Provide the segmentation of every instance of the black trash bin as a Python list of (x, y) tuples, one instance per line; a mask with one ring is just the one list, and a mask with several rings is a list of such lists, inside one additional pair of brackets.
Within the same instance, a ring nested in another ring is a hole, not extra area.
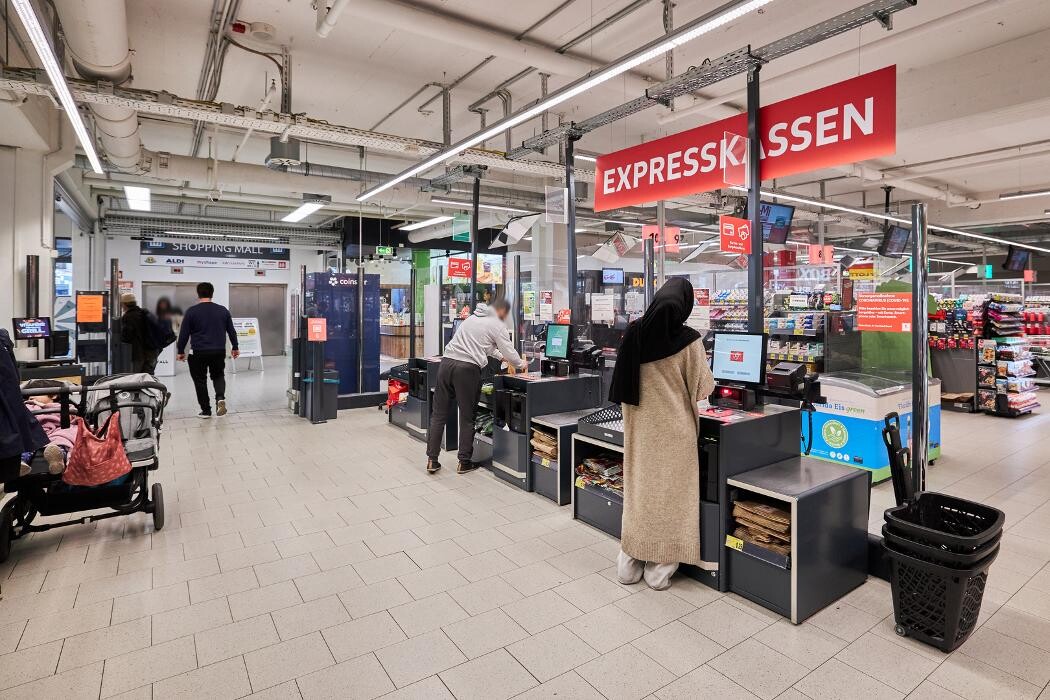
[(305, 417), (312, 422), (319, 422), (336, 419), (338, 415), (338, 397), (340, 377), (338, 371), (326, 369), (324, 372), (320, 390), (321, 394), (320, 410), (319, 415), (315, 416), (314, 392), (317, 390), (313, 371), (308, 371), (303, 380)]

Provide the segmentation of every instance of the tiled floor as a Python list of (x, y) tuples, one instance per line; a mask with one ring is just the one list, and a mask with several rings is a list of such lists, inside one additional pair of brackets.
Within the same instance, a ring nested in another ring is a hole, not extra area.
[[(513, 489), (482, 472), (459, 477), (449, 468), (433, 478), (422, 472), (422, 445), (391, 426), (377, 409), (343, 412), (337, 421), (315, 427), (279, 411), (245, 411), (281, 394), (284, 369), (265, 376), (242, 373), (231, 385), (231, 416), (205, 422), (190, 417), (194, 402), (181, 375), (162, 444), (168, 525), (159, 533), (141, 516), (51, 531), (18, 543), (10, 561), (0, 566), (0, 698), (238, 698), (252, 695), (269, 698), (661, 698), (1050, 698), (1050, 427), (1050, 409), (1022, 421), (954, 414), (944, 415), (945, 455), (929, 474), (931, 487), (987, 501), (1007, 511), (1009, 528), (990, 578), (979, 629), (960, 650), (950, 656), (894, 635), (889, 585), (875, 579), (798, 627), (741, 599), (680, 578), (663, 594), (614, 582), (617, 542), (571, 519), (571, 509)], [(872, 527), (893, 495), (885, 484), (873, 490)]]

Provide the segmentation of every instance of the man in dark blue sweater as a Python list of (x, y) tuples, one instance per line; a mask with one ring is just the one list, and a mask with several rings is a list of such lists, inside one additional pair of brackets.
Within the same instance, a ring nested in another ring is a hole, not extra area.
[(206, 379), (210, 373), (216, 396), (216, 414), (221, 417), (227, 413), (224, 376), (226, 340), (228, 336), (232, 347), (231, 355), (235, 360), (239, 355), (238, 342), (231, 315), (227, 308), (212, 301), (214, 286), (206, 281), (197, 285), (199, 303), (188, 308), (183, 318), (177, 342), (177, 360), (187, 361), (186, 350), (187, 340), (191, 344), (192, 352), (188, 359), (189, 367), (201, 410), (198, 416), (202, 418), (210, 418), (212, 414)]

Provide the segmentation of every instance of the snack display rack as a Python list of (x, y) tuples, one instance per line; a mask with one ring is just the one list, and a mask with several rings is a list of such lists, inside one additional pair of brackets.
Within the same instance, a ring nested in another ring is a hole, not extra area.
[(1028, 296), (1025, 301), (1024, 316), (1026, 333), (1033, 357), (1033, 364), (1037, 374), (1033, 379), (1037, 385), (1050, 386), (1050, 296)]
[(991, 295), (983, 307), (984, 326), (979, 348), (977, 368), (978, 400), (979, 409), (991, 414), (1008, 417), (1015, 417), (1029, 413), (1039, 406), (1034, 379), (1036, 374), (1033, 355), (1024, 332), (1023, 307), (1020, 295), (997, 293)]
[(977, 396), (976, 375), (978, 335), (975, 331), (975, 319), (974, 300), (966, 298), (946, 298), (938, 301), (937, 309), (929, 314), (929, 332), (930, 360), (934, 376), (942, 381), (941, 406), (946, 409), (971, 413), (977, 412)]
[(710, 328), (717, 331), (745, 332), (747, 328), (747, 289), (732, 289), (717, 291), (710, 302)]
[(860, 334), (855, 331), (855, 313), (841, 311), (781, 308), (768, 314), (764, 322), (764, 331), (768, 335), (767, 354), (767, 369), (782, 361), (804, 363), (808, 372), (832, 372), (858, 366), (860, 351)]

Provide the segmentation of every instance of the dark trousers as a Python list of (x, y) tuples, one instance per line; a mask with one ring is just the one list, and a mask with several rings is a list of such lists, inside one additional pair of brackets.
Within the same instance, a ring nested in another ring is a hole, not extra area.
[(157, 351), (145, 351), (137, 358), (133, 356), (132, 365), (132, 371), (135, 373), (144, 373), (152, 375), (154, 374), (158, 360), (159, 354)]
[(215, 390), (216, 401), (225, 399), (225, 379), (224, 375), (225, 361), (225, 351), (205, 351), (191, 353), (188, 358), (189, 367), (201, 411), (206, 414), (211, 414), (211, 408), (207, 384), (207, 380), (209, 373)]
[(480, 397), (481, 381), (481, 368), (473, 363), (444, 358), (440, 363), (434, 397), (434, 404), (428, 427), (427, 456), (436, 461), (440, 453), (451, 401), (455, 400), (459, 411), (459, 438), (458, 459), (463, 462), (470, 462), (473, 452), (474, 424), (475, 410)]

